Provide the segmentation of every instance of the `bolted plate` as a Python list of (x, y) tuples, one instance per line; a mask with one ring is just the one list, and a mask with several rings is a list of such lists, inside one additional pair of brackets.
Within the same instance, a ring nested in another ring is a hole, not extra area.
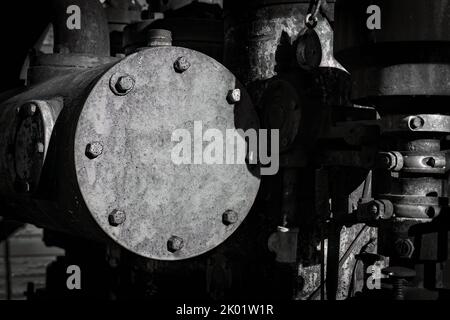
[[(145, 257), (162, 260), (177, 260), (193, 257), (209, 251), (224, 241), (236, 230), (251, 208), (259, 187), (260, 180), (256, 171), (243, 164), (174, 164), (171, 158), (172, 149), (178, 142), (171, 139), (175, 129), (187, 129), (194, 139), (194, 122), (201, 121), (204, 133), (207, 129), (218, 129), (225, 136), (226, 129), (239, 129), (258, 128), (257, 116), (247, 93), (231, 72), (210, 57), (189, 49), (174, 47), (156, 47), (130, 55), (115, 65), (100, 78), (90, 93), (80, 114), (75, 136), (74, 156), (79, 187), (88, 209), (101, 228), (113, 239), (126, 248)], [(123, 95), (117, 95), (111, 88), (111, 79), (118, 76), (131, 76), (134, 81), (131, 91)], [(191, 66), (183, 72), (174, 69), (174, 63), (183, 56)], [(227, 99), (231, 89), (241, 89), (241, 100), (234, 104)], [(93, 143), (101, 143), (101, 151), (88, 157), (86, 147)], [(120, 224), (110, 223), (111, 214), (119, 211), (125, 214)], [(231, 211), (236, 213), (236, 220), (225, 224), (223, 213)], [(202, 142), (203, 150), (210, 142)], [(192, 160), (194, 157), (194, 145), (192, 141)]]

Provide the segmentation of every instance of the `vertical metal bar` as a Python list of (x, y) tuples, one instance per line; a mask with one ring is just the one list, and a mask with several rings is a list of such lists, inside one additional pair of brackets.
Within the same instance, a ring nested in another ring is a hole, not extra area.
[(320, 260), (321, 266), (320, 275), (321, 279), (320, 284), (321, 282), (320, 291), (320, 296), (321, 296), (320, 300), (324, 301), (326, 299), (325, 292), (325, 286), (323, 285), (325, 282), (325, 274), (326, 270), (325, 259), (325, 231), (324, 233), (322, 229), (321, 246), (321, 262)]

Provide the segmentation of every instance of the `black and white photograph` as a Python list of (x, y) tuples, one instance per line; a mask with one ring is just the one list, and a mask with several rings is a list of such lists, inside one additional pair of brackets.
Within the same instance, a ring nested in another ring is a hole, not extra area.
[(375, 309), (384, 304), (450, 300), (449, 228), (450, 110), (450, 0), (5, 0), (0, 7), (0, 305), (19, 300), (56, 306), (59, 301), (140, 301), (163, 312), (148, 319), (280, 319), (290, 309), (298, 320), (303, 306), (314, 304), (318, 310), (345, 303), (346, 309), (367, 303)]

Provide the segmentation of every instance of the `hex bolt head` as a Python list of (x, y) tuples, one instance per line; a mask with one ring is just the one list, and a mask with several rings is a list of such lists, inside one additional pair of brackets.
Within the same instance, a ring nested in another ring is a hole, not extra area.
[(239, 216), (238, 215), (235, 211), (231, 210), (228, 210), (224, 212), (222, 216), (222, 221), (226, 226), (231, 225), (237, 223), (238, 221)]
[(118, 93), (122, 95), (124, 95), (128, 93), (133, 89), (135, 84), (135, 80), (130, 76), (128, 75), (124, 75), (126, 76), (120, 76), (115, 85), (115, 87)]
[(89, 143), (86, 147), (85, 155), (90, 159), (94, 159), (101, 155), (103, 152), (103, 147), (101, 143), (99, 142), (91, 142), (93, 143)]
[(229, 91), (227, 96), (227, 100), (230, 104), (234, 104), (240, 101), (241, 99), (241, 93), (240, 89), (234, 89)]
[(36, 149), (37, 153), (44, 153), (45, 147), (43, 143), (42, 142), (38, 142), (36, 145)]
[(25, 118), (33, 116), (36, 112), (37, 108), (37, 106), (35, 103), (31, 102), (27, 103), (26, 103), (19, 108), (19, 115), (23, 118)]
[(399, 171), (403, 168), (404, 164), (404, 159), (402, 154), (398, 152), (382, 152), (378, 154), (378, 166), (384, 169), (386, 169), (392, 171)]
[(190, 63), (184, 56), (180, 57), (175, 61), (174, 66), (175, 71), (179, 73), (182, 73), (186, 71), (190, 68), (191, 64)]
[(120, 225), (124, 223), (126, 219), (126, 215), (124, 211), (118, 210), (116, 209), (112, 211), (108, 217), (108, 220), (110, 225), (115, 227)]
[(167, 250), (172, 253), (174, 253), (181, 250), (184, 246), (184, 241), (182, 238), (175, 236), (171, 236), (167, 242)]
[(425, 123), (424, 119), (419, 116), (413, 116), (415, 117), (411, 117), (409, 121), (409, 125), (410, 129), (415, 130), (417, 130), (423, 127)]

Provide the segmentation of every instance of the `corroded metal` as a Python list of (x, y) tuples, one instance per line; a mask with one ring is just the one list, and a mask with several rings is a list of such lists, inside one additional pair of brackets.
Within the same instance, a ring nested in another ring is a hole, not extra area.
[(147, 35), (147, 46), (150, 47), (167, 46), (171, 46), (172, 44), (172, 34), (169, 30), (161, 29), (149, 29)]
[[(102, 6), (98, 1), (82, 0), (51, 0), (55, 38), (55, 53), (88, 54), (98, 56), (109, 56), (110, 52), (109, 33), (106, 14)], [(68, 27), (69, 18), (77, 19), (81, 25), (71, 28)]]
[[(241, 129), (258, 128), (258, 120), (246, 91), (231, 73), (216, 61), (200, 53), (188, 49), (173, 47), (158, 47), (138, 52), (115, 64), (109, 64), (76, 72), (41, 83), (3, 103), (0, 110), (1, 131), (0, 136), (0, 199), (14, 217), (63, 232), (106, 242), (113, 240), (140, 256), (166, 260), (180, 260), (204, 253), (219, 245), (237, 229), (250, 210), (259, 187), (259, 177), (244, 164), (178, 165), (171, 160), (171, 152), (176, 142), (170, 138), (175, 129), (193, 130), (194, 122), (201, 121), (204, 129), (218, 129), (225, 137), (226, 129)], [(24, 150), (13, 144), (17, 128), (22, 132), (21, 121), (30, 121), (31, 116), (39, 126), (39, 134), (30, 133)], [(32, 184), (22, 188), (27, 191), (25, 195), (17, 191), (15, 181), (26, 176), (29, 166), (39, 168), (39, 178), (32, 178)], [(180, 57), (186, 57), (191, 64), (190, 68), (182, 73), (175, 72), (174, 63)], [(172, 236), (183, 238), (183, 246), (177, 250), (168, 250), (167, 245)], [(231, 106), (227, 100), (229, 90), (240, 90), (240, 100)], [(26, 153), (36, 146), (33, 142), (42, 142), (44, 153)], [(237, 213), (237, 220), (230, 216), (225, 225), (222, 214), (229, 210)], [(22, 161), (20, 172), (11, 171), (11, 161)], [(35, 154), (43, 163), (34, 161)]]
[[(448, 98), (450, 91), (446, 85), (450, 78), (449, 62), (450, 38), (448, 33), (449, 21), (440, 17), (450, 9), (450, 3), (445, 0), (437, 0), (432, 2), (399, 0), (395, 1), (379, 0), (376, 4), (381, 11), (381, 28), (367, 30), (368, 6), (374, 3), (370, 1), (337, 0), (336, 7), (335, 41), (336, 57), (352, 74), (352, 97), (354, 102), (374, 106), (381, 118), (375, 121), (380, 129), (378, 146), (383, 152), (380, 156), (380, 169), (375, 171), (373, 197), (378, 200), (389, 200), (393, 206), (393, 215), (391, 219), (378, 222), (378, 253), (389, 256), (391, 266), (409, 266), (426, 260), (434, 267), (434, 263), (447, 258), (446, 247), (448, 243), (448, 223), (445, 218), (449, 205), (448, 196), (447, 145), (442, 139), (450, 133), (448, 110)], [(398, 299), (403, 299), (402, 283), (394, 281), (394, 289)], [(435, 288), (436, 276), (434, 272), (425, 276), (430, 278), (431, 287)]]
[[(367, 30), (367, 8), (374, 3), (367, 0), (338, 0), (336, 4), (335, 46), (337, 59), (346, 66), (353, 76), (353, 98), (362, 103), (371, 103), (376, 100), (377, 107), (387, 109), (397, 109), (402, 108), (410, 110), (410, 106), (401, 105), (397, 104), (406, 100), (414, 102), (419, 96), (429, 101), (437, 101), (440, 108), (447, 108), (445, 103), (439, 103), (439, 98), (449, 96), (449, 90), (445, 85), (450, 77), (449, 62), (450, 38), (447, 30), (450, 26), (448, 20), (440, 18), (443, 12), (448, 12), (450, 5), (447, 0), (438, 0), (431, 2), (400, 0), (395, 1), (381, 0), (376, 3), (382, 13), (382, 28), (371, 30)], [(417, 98), (412, 100), (407, 96), (413, 96)], [(430, 16), (437, 17), (430, 20)], [(397, 100), (400, 95), (402, 100)]]
[[(305, 23), (310, 1), (293, 1), (261, 0), (248, 3), (238, 3), (225, 2), (225, 63), (247, 86), (259, 113), (264, 127), (280, 129), (283, 172), (296, 178), (297, 190), (291, 196), (287, 195), (289, 188), (283, 191), (283, 197), (295, 199), (279, 208), (281, 201), (273, 205), (277, 208), (259, 213), (266, 221), (258, 235), (269, 235), (269, 250), (277, 254), (276, 260), (296, 264), (293, 281), (302, 280), (300, 285), (295, 284), (296, 290), (294, 295), (296, 299), (311, 299), (324, 298), (325, 284), (325, 256), (336, 256), (338, 260), (329, 260), (333, 266), (327, 276), (339, 283), (333, 288), (327, 288), (327, 295), (331, 300), (335, 295), (340, 298), (346, 297), (352, 272), (345, 270), (344, 266), (351, 270), (354, 259), (343, 254), (348, 250), (352, 252), (361, 247), (367, 239), (369, 232), (365, 232), (352, 243), (359, 231), (357, 227), (336, 230), (325, 245), (323, 238), (329, 236), (324, 222), (330, 210), (329, 197), (336, 197), (333, 203), (344, 203), (354, 191), (354, 181), (342, 176), (339, 180), (339, 193), (327, 193), (328, 185), (319, 183), (314, 176), (315, 168), (309, 166), (317, 152), (318, 137), (328, 125), (331, 107), (338, 109), (345, 105), (350, 106), (346, 97), (349, 86), (348, 75), (342, 66), (333, 57), (333, 34), (331, 25), (324, 16), (320, 15), (313, 31)], [(298, 226), (298, 234), (282, 235), (274, 234), (276, 228), (287, 217), (292, 230)], [(363, 167), (369, 167), (365, 155), (355, 157), (350, 151), (343, 156), (349, 159), (349, 164), (355, 159)], [(332, 209), (334, 215), (348, 213), (346, 208), (337, 207)], [(330, 153), (330, 166), (336, 166), (337, 161), (331, 158), (338, 155)], [(288, 169), (301, 166), (298, 176)], [(320, 176), (332, 177), (327, 168)], [(319, 205), (316, 197), (323, 197), (323, 202)], [(279, 188), (272, 193), (281, 193)], [(339, 263), (339, 257), (345, 257)]]
[(175, 61), (174, 66), (174, 67), (177, 72), (182, 73), (188, 70), (190, 67), (191, 66), (189, 61), (184, 57), (180, 57)]
[(111, 63), (117, 61), (117, 58), (106, 56), (100, 56), (89, 54), (76, 54), (66, 53), (64, 54), (57, 53), (53, 54), (43, 54), (32, 57), (28, 71), (27, 78), (28, 85), (33, 85), (44, 82), (52, 78), (60, 76), (67, 75), (68, 73), (77, 72), (101, 65)]
[(223, 24), (222, 11), (220, 6), (210, 3), (209, 4), (196, 2), (189, 3), (185, 2), (182, 7), (162, 13), (152, 3), (148, 16), (143, 16), (144, 20), (130, 25), (125, 28), (123, 43), (125, 53), (129, 54), (139, 48), (145, 47), (148, 43), (147, 39), (148, 31), (152, 29), (165, 29), (172, 32), (172, 41), (173, 45), (192, 49), (204, 53), (220, 62), (223, 60)]
[[(171, 47), (159, 47), (146, 50), (130, 56), (106, 72), (93, 88), (80, 115), (76, 131), (74, 157), (79, 187), (87, 206), (98, 224), (120, 244), (141, 255), (156, 259), (173, 260), (191, 257), (207, 251), (224, 241), (240, 224), (249, 210), (258, 190), (259, 180), (244, 165), (175, 165), (171, 159), (171, 151), (174, 145), (170, 138), (175, 129), (186, 129), (192, 132), (194, 121), (202, 121), (204, 129), (215, 128), (224, 133), (226, 129), (255, 127), (257, 120), (245, 91), (230, 72), (209, 57), (187, 49)], [(119, 99), (108, 89), (111, 75), (124, 72), (135, 78), (134, 91)], [(118, 228), (111, 229), (106, 217), (113, 207), (127, 212), (127, 220)], [(91, 161), (84, 156), (84, 148), (92, 141), (101, 141), (105, 149), (101, 157)], [(184, 248), (173, 253), (166, 250), (166, 241), (172, 234), (184, 239)], [(222, 221), (222, 213), (230, 209), (239, 213), (238, 222), (225, 227)], [(182, 55), (192, 66), (182, 74), (175, 72), (173, 64)], [(241, 99), (234, 107), (230, 107), (226, 99), (229, 91), (237, 87), (241, 93)]]

